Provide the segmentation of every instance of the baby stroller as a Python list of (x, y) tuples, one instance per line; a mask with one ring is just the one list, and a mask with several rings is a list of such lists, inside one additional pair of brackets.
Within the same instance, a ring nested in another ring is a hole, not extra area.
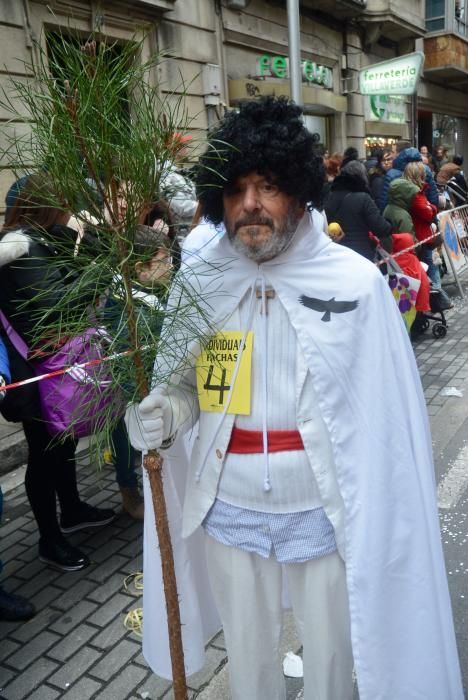
[(446, 336), (448, 326), (441, 303), (441, 294), (440, 290), (431, 286), (430, 293), (430, 301), (431, 313), (424, 312), (416, 319), (415, 324), (417, 324), (417, 330), (424, 332), (428, 330), (431, 324), (431, 321), (435, 321), (432, 326), (432, 333), (435, 338), (442, 338)]

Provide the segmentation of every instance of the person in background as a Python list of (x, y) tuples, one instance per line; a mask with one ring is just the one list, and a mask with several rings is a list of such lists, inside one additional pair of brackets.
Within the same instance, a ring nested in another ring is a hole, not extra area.
[[(392, 180), (402, 176), (405, 168), (409, 162), (422, 161), (422, 157), (419, 151), (415, 148), (410, 147), (409, 141), (400, 141), (396, 143), (396, 156), (393, 161), (391, 169), (386, 173), (383, 184), (379, 206), (382, 212), (388, 203), (388, 191)], [(432, 171), (428, 166), (424, 166), (426, 175), (426, 181), (428, 185), (427, 194), (428, 200), (438, 208), (439, 202), (439, 195)]]
[(325, 165), (325, 183), (322, 196), (323, 200), (327, 198), (329, 194), (331, 189), (331, 185), (340, 171), (341, 165), (342, 167), (343, 157), (341, 154), (336, 152), (331, 155)]
[(178, 234), (179, 229), (176, 223), (176, 217), (173, 213), (167, 201), (163, 199), (159, 199), (151, 205), (150, 209), (141, 217), (139, 223), (150, 227), (157, 231), (163, 232), (171, 240), (171, 252), (173, 260), (173, 271), (177, 272), (181, 263), (181, 245)]
[(378, 149), (375, 165), (370, 167), (368, 171), (369, 184), (371, 197), (378, 206), (381, 198), (382, 190), (385, 176), (392, 166), (393, 160), (393, 154), (391, 148)]
[(420, 260), (416, 254), (411, 248), (413, 244), (413, 236), (409, 233), (394, 233), (392, 236), (392, 255), (396, 255), (395, 259), (403, 273), (419, 281), (420, 283), (415, 302), (416, 316), (410, 328), (410, 338), (415, 339), (422, 330), (424, 321), (424, 312), (430, 312), (430, 284), (428, 276)]
[[(406, 167), (403, 176), (404, 180), (418, 188), (417, 192), (411, 201), (409, 210), (412, 218), (416, 240), (421, 241), (426, 240), (434, 235), (435, 223), (437, 208), (429, 202), (426, 195), (428, 187), (424, 165), (420, 162), (410, 162)], [(427, 272), (433, 287), (440, 292), (440, 306), (443, 310), (450, 309), (453, 305), (449, 296), (442, 288), (439, 266), (433, 263), (433, 252), (434, 244), (428, 242), (421, 246), (420, 258), (428, 267)]]
[(353, 160), (344, 165), (332, 184), (330, 194), (324, 202), (324, 208), (328, 222), (335, 222), (340, 225), (344, 233), (344, 237), (340, 242), (340, 244), (352, 249), (370, 260), (374, 259), (374, 247), (369, 238), (369, 231), (381, 240), (388, 239), (392, 232), (392, 226), (380, 213), (369, 192), (369, 185), (365, 166), (357, 160)]
[(393, 233), (411, 233), (413, 240), (413, 245), (416, 241), (416, 237), (413, 220), (411, 212), (412, 201), (419, 191), (419, 187), (414, 183), (404, 178), (397, 178), (391, 182), (388, 195), (388, 203), (383, 212), (384, 217), (391, 222)]
[[(0, 621), (16, 621), (27, 620), (31, 618), (35, 615), (35, 608), (27, 599), (22, 596), (6, 592), (0, 584)], [(9, 361), (6, 346), (0, 336), (0, 386), (4, 386), (10, 383), (11, 379)], [(3, 494), (0, 486), (0, 523), (1, 523), (3, 504)], [(0, 391), (0, 405), (6, 396), (6, 391)], [(0, 573), (2, 570), (2, 562), (0, 559)]]
[[(31, 176), (17, 196), (14, 205), (8, 212), (0, 239), (0, 308), (14, 329), (26, 343), (31, 351), (51, 350), (53, 339), (39, 339), (41, 325), (46, 317), (48, 323), (61, 320), (57, 306), (66, 289), (66, 285), (76, 283), (78, 275), (65, 265), (51, 264), (57, 253), (54, 243), (69, 247), (73, 254), (77, 236), (76, 231), (67, 227), (70, 213), (50, 205), (53, 198), (53, 187), (43, 173)], [(22, 422), (28, 446), (28, 459), (25, 480), (26, 493), (39, 529), (39, 559), (60, 571), (77, 571), (89, 565), (89, 558), (66, 539), (65, 535), (84, 529), (100, 527), (109, 523), (115, 518), (114, 510), (96, 508), (82, 501), (77, 489), (75, 456), (77, 441), (70, 437), (52, 442), (41, 412), (37, 384), (30, 384), (8, 393), (1, 407), (2, 413), (7, 420)], [(30, 361), (26, 362), (14, 348), (3, 328), (0, 332), (8, 349), (12, 378), (16, 380), (34, 376)], [(58, 496), (61, 512), (60, 523), (57, 517), (56, 502)], [(90, 289), (89, 303), (95, 300)]]
[[(463, 170), (463, 164), (464, 160), (463, 156), (457, 154), (453, 156), (452, 161), (454, 164), (460, 167), (460, 171), (454, 176), (455, 181), (457, 184), (460, 191), (463, 195), (466, 200), (468, 199), (468, 186)], [(464, 203), (468, 203), (466, 201)]]
[(381, 154), (383, 149), (379, 146), (372, 146), (370, 150), (370, 157), (366, 160), (364, 164), (368, 173), (371, 169), (376, 167), (379, 160), (379, 155), (381, 161)]
[(346, 148), (343, 154), (343, 158), (342, 160), (341, 167), (345, 166), (348, 163), (355, 160), (359, 160), (359, 154), (358, 150), (354, 147), (349, 147), (347, 148)]
[(438, 145), (432, 155), (435, 173), (437, 174), (441, 168), (444, 164), (449, 162), (448, 155), (448, 147), (446, 146)]
[(198, 204), (195, 187), (188, 173), (184, 167), (188, 156), (188, 145), (192, 140), (192, 136), (174, 132), (170, 146), (174, 160), (161, 179), (160, 187), (161, 195), (168, 203), (170, 210), (174, 217), (178, 237), (183, 238), (190, 230), (192, 219), (195, 214)]
[[(448, 162), (441, 166), (436, 178), (437, 184), (443, 194), (445, 201), (445, 209), (461, 206), (468, 203), (466, 186), (466, 182), (461, 174), (461, 165), (454, 161), (450, 163)], [(462, 157), (458, 157), (457, 160), (461, 159), (463, 163)]]

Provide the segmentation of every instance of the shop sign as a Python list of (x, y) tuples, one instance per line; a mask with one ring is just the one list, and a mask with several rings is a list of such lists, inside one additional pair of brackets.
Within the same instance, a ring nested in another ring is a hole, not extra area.
[[(289, 59), (284, 56), (272, 56), (265, 54), (258, 57), (257, 61), (258, 77), (264, 77), (289, 78)], [(304, 82), (314, 83), (329, 88), (333, 88), (333, 75), (332, 71), (329, 67), (304, 59), (301, 63), (302, 78)]]
[(359, 92), (364, 95), (387, 95), (391, 94), (404, 95), (415, 94), (420, 76), (424, 60), (424, 54), (421, 52), (414, 52), (406, 55), (366, 67), (359, 72)]
[(366, 104), (366, 121), (377, 121), (385, 123), (405, 124), (406, 120), (406, 103), (404, 97), (393, 95), (369, 95)]

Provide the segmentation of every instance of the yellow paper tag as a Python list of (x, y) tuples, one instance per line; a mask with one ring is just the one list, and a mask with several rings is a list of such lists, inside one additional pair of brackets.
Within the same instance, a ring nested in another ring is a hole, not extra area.
[[(198, 358), (196, 364), (197, 382), (200, 410), (210, 412), (222, 412), (228, 399), (243, 336), (243, 332), (233, 331), (225, 331), (212, 337)], [(251, 369), (253, 338), (253, 333), (251, 330), (246, 337), (235, 384), (227, 413), (246, 415), (250, 415), (251, 405)]]

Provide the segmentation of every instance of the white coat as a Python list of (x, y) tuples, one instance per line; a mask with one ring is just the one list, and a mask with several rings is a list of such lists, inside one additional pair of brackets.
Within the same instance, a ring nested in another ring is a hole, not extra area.
[[(436, 493), (428, 419), (417, 367), (404, 325), (385, 280), (373, 265), (351, 250), (333, 243), (314, 227), (307, 213), (300, 223), (290, 248), (276, 258), (259, 266), (235, 253), (226, 235), (208, 249), (205, 262), (193, 265), (192, 274), (185, 269), (186, 283), (204, 295), (196, 323), (199, 333), (216, 329), (237, 327), (236, 309), (240, 300), (261, 276), (277, 293), (294, 327), (305, 364), (299, 368), (296, 381), (298, 427), (319, 486), (325, 510), (335, 528), (338, 543), (346, 564), (354, 662), (361, 700), (462, 700), (463, 694), (438, 521)], [(183, 521), (184, 537), (194, 532), (215, 499), (217, 484), (234, 417), (202, 412), (199, 418), (199, 434), (193, 449), (186, 490)], [(192, 368), (176, 374), (167, 392), (181, 423), (192, 424), (198, 415)], [(324, 469), (314, 439), (308, 381), (318, 397), (319, 411), (328, 431), (334, 469)], [(199, 351), (198, 342), (188, 343), (181, 335), (179, 342), (188, 366)], [(319, 312), (299, 302), (303, 295), (326, 305)], [(355, 307), (339, 313), (332, 300), (357, 302)]]

